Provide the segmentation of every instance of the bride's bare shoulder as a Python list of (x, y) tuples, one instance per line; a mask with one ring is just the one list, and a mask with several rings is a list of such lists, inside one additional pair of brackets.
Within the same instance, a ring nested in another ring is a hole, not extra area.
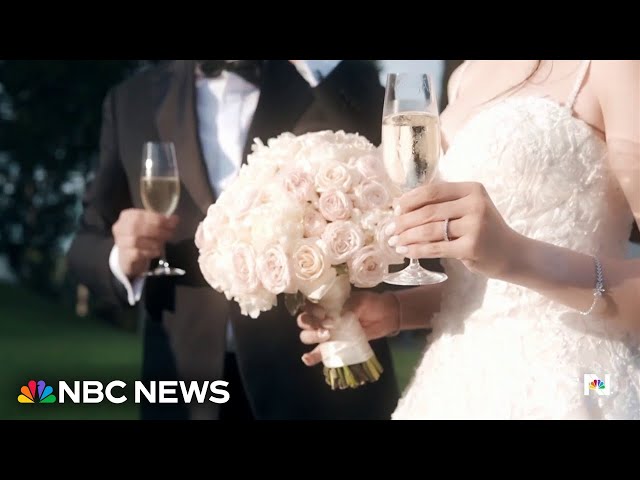
[(638, 93), (640, 90), (640, 60), (593, 60), (591, 67), (591, 81), (594, 87), (599, 94), (598, 97), (605, 96), (624, 95), (627, 102), (639, 102)]
[(447, 85), (447, 95), (450, 101), (454, 100), (459, 83), (461, 79), (462, 73), (466, 66), (465, 66), (470, 60), (466, 60), (463, 62), (454, 69), (449, 78)]
[(597, 60), (592, 62), (592, 67), (589, 80), (600, 105), (603, 115), (606, 132), (609, 139), (618, 138), (640, 142), (640, 60)]

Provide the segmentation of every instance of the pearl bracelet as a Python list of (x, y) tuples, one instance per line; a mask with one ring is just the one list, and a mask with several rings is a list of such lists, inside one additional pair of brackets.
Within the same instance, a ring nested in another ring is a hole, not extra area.
[(596, 283), (593, 294), (593, 301), (590, 307), (587, 311), (580, 312), (581, 315), (586, 316), (591, 314), (595, 307), (599, 298), (605, 293), (604, 282), (603, 269), (601, 264), (599, 260), (596, 256), (593, 256), (594, 261), (595, 265), (596, 275)]

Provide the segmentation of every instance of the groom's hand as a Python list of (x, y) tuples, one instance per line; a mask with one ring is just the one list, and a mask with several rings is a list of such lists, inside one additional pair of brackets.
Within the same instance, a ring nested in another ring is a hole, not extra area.
[(178, 217), (174, 215), (169, 217), (141, 209), (126, 209), (121, 212), (118, 219), (111, 229), (118, 251), (120, 267), (125, 275), (131, 280), (148, 270), (150, 262), (153, 258), (161, 257), (165, 243), (173, 234), (178, 223)]

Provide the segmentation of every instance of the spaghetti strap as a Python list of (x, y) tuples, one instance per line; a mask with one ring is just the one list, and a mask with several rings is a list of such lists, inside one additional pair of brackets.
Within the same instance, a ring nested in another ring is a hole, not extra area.
[(452, 91), (452, 96), (450, 100), (451, 102), (456, 100), (458, 96), (459, 88), (461, 84), (464, 74), (470, 62), (469, 60), (465, 60), (460, 67), (460, 71), (455, 84)]
[(568, 98), (566, 103), (566, 107), (572, 110), (575, 103), (577, 97), (583, 85), (585, 78), (587, 72), (591, 62), (591, 60), (583, 60), (580, 64), (576, 80)]

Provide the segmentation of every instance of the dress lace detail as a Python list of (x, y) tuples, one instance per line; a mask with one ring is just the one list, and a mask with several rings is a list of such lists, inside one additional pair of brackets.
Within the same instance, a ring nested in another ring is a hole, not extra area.
[[(444, 261), (449, 278), (440, 313), (434, 319), (430, 342), (409, 386), (393, 415), (394, 419), (460, 418), (597, 419), (640, 419), (640, 339), (613, 329), (610, 323), (593, 315), (585, 317), (528, 289), (472, 274), (459, 261)], [(483, 183), (495, 204), (512, 228), (529, 237), (589, 254), (624, 257), (633, 219), (619, 185), (606, 164), (606, 145), (587, 124), (572, 115), (573, 97), (565, 106), (546, 97), (508, 97), (478, 113), (459, 131), (440, 165), (441, 177), (448, 181), (477, 181)], [(583, 395), (583, 376), (590, 373), (611, 378), (610, 396)]]

